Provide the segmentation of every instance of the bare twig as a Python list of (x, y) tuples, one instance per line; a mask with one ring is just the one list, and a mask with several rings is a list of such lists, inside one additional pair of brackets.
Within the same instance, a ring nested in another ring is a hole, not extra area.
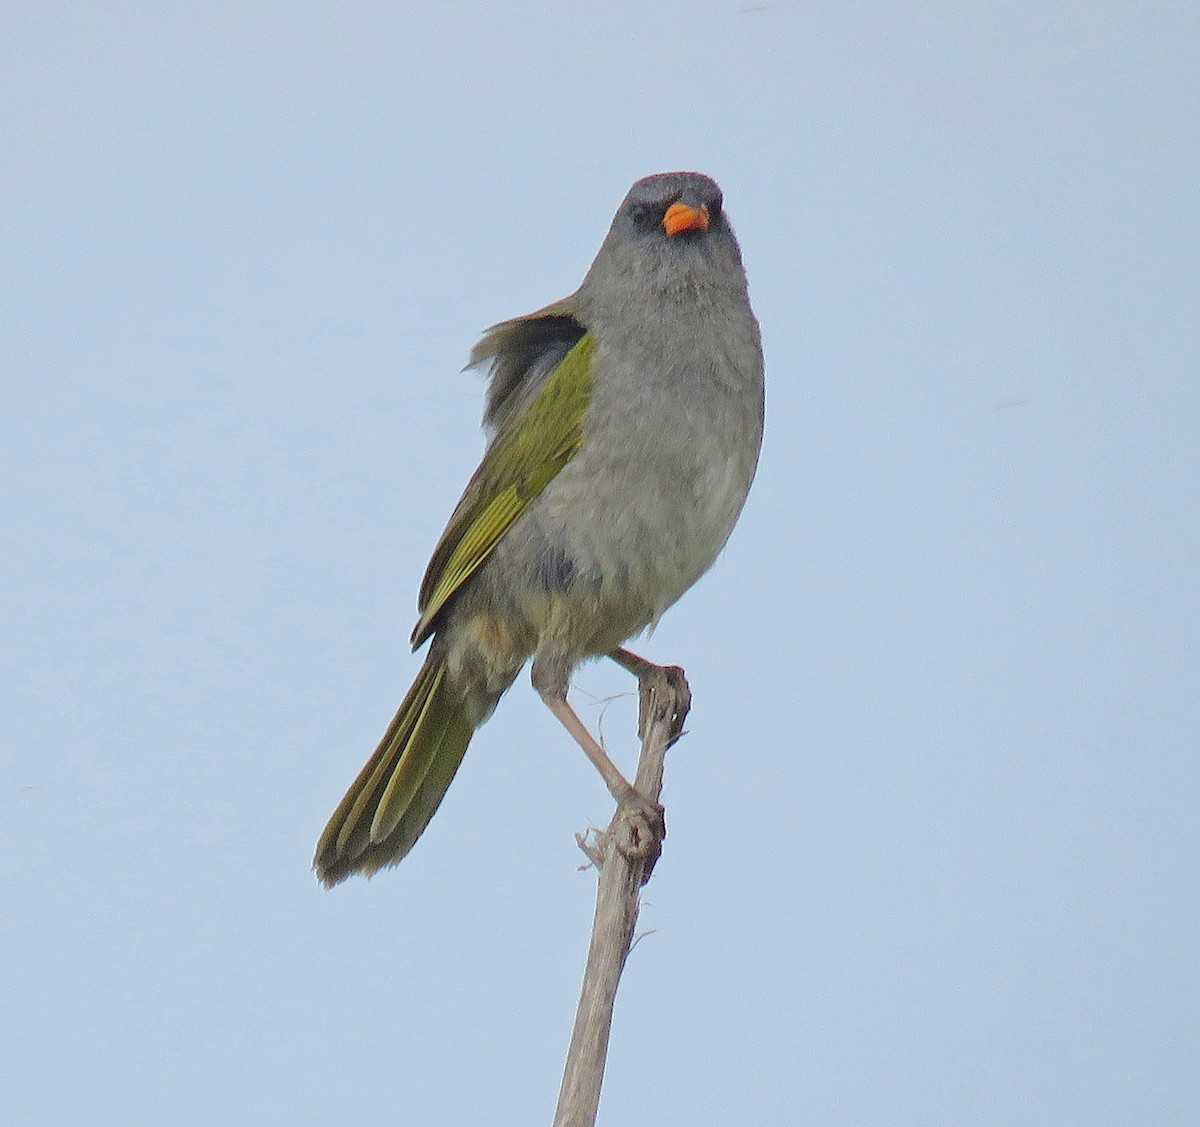
[[(647, 827), (645, 816), (620, 807), (605, 831), (579, 844), (599, 868), (596, 909), (581, 993), (553, 1127), (593, 1127), (596, 1120), (616, 992), (623, 967), (631, 945), (639, 907), (639, 889), (649, 878), (660, 853), (665, 826)], [(640, 688), (639, 730), (642, 746), (634, 787), (654, 803), (659, 802), (666, 750), (681, 734), (690, 703), (690, 691), (681, 668), (655, 666), (621, 650), (614, 659), (638, 676)]]

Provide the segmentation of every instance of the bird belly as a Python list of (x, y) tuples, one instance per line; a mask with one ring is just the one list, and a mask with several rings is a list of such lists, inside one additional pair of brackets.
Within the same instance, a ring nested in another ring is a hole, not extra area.
[(581, 657), (607, 653), (651, 625), (709, 569), (726, 541), (746, 497), (754, 465), (735, 455), (665, 457), (661, 448), (645, 460), (603, 460), (585, 450), (560, 473), (514, 527), (496, 555), (511, 558), (500, 566), (506, 573), (522, 575), (526, 617), (541, 627), (554, 605), (569, 614), (573, 647)]

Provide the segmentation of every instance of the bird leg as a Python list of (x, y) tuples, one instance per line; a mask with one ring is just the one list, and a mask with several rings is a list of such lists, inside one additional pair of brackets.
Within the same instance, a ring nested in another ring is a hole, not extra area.
[(602, 776), (608, 789), (619, 804), (635, 804), (647, 802), (625, 778), (618, 768), (580, 719), (566, 698), (547, 695), (543, 695), (543, 700), (546, 705), (579, 745)]
[(616, 663), (639, 679), (639, 683), (646, 677), (658, 671), (662, 668), (639, 656), (631, 651), (621, 647), (611, 652), (608, 656)]
[(541, 693), (543, 701), (579, 745), (602, 776), (619, 809), (626, 812), (626, 839), (618, 841), (618, 846), (627, 856), (642, 858), (651, 866), (659, 853), (666, 831), (663, 806), (649, 799), (628, 782), (598, 742), (588, 730), (563, 694)]
[[(569, 643), (574, 634), (569, 606), (563, 600), (552, 600), (530, 671), (531, 682), (548, 708), (570, 734), (599, 772), (621, 810), (628, 813), (627, 822), (635, 852), (640, 849), (657, 850), (665, 834), (663, 807), (649, 799), (627, 780), (579, 717), (567, 699), (570, 674), (578, 659), (572, 661), (572, 648)], [(655, 668), (631, 653), (628, 659), (650, 669)]]

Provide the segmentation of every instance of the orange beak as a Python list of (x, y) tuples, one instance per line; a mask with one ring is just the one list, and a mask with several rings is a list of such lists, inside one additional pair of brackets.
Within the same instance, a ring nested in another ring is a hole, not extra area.
[(663, 226), (668, 238), (685, 231), (707, 231), (709, 224), (709, 214), (706, 206), (695, 208), (681, 202), (675, 202), (666, 210), (663, 220)]

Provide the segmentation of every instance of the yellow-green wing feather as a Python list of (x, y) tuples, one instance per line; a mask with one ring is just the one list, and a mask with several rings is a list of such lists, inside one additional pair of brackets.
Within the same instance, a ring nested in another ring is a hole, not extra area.
[(433, 632), (435, 619), (446, 604), (488, 557), (517, 517), (571, 459), (582, 443), (582, 420), (591, 390), (590, 365), (596, 342), (585, 334), (569, 351), (525, 409), (501, 426), (459, 503), (434, 552), (422, 584), (418, 604), (421, 617), (412, 635), (414, 647), (419, 645)]

